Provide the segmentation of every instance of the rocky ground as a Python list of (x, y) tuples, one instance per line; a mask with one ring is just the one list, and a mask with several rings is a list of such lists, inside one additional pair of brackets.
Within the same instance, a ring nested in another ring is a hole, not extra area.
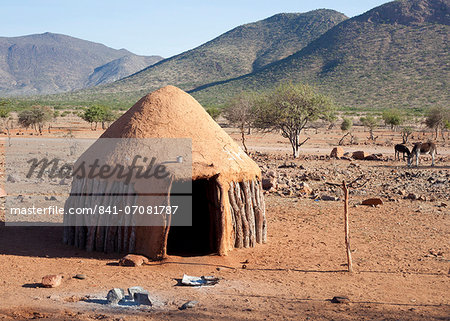
[[(450, 183), (450, 161), (448, 148), (441, 148), (434, 168), (429, 157), (423, 157), (419, 168), (406, 166), (405, 162), (393, 160), (393, 152), (380, 150), (373, 146), (351, 146), (353, 150), (342, 159), (329, 158), (332, 145), (320, 143), (306, 147), (300, 158), (293, 160), (285, 150), (272, 151), (268, 149), (279, 138), (255, 136), (251, 142), (251, 150), (266, 150), (251, 154), (262, 168), (266, 189), (266, 201), (268, 225), (268, 243), (251, 249), (239, 249), (224, 257), (212, 256), (192, 257), (171, 256), (167, 261), (134, 267), (119, 266), (120, 255), (85, 252), (63, 245), (61, 241), (62, 230), (54, 227), (7, 227), (0, 225), (0, 320), (46, 319), (51, 320), (288, 320), (445, 320), (450, 318), (449, 279)], [(140, 286), (148, 291), (153, 306), (112, 306), (105, 304), (108, 292), (114, 288), (126, 288)], [(343, 195), (341, 185), (344, 179), (349, 186), (350, 195), (349, 224), (354, 273), (348, 273), (344, 242)], [(183, 274), (195, 276), (211, 275), (220, 279), (215, 286), (195, 288), (179, 285)], [(41, 288), (42, 277), (49, 274), (62, 275), (61, 284), (54, 288)], [(356, 160), (351, 157), (353, 151), (363, 148), (378, 155), (378, 160)], [(380, 198), (384, 204), (373, 207), (360, 205), (367, 198)], [(331, 301), (336, 296), (349, 298), (340, 304)], [(186, 309), (179, 309), (190, 300), (199, 302)]]
[(303, 156), (293, 161), (286, 156), (264, 153), (254, 153), (253, 157), (261, 167), (267, 191), (283, 197), (305, 197), (320, 200), (337, 200), (342, 199), (343, 194), (341, 186), (343, 181), (350, 185), (350, 194), (355, 204), (362, 199), (375, 197), (392, 202), (397, 202), (401, 199), (416, 200), (433, 204), (438, 207), (445, 207), (450, 198), (450, 173), (447, 165), (449, 161), (448, 156), (438, 158), (436, 163), (441, 164), (434, 167), (429, 166), (430, 160), (422, 156), (422, 165), (418, 168), (414, 166), (408, 167), (402, 161), (394, 161), (392, 157), (380, 157), (379, 161), (363, 160), (356, 160), (349, 157), (338, 159), (325, 156), (316, 157), (312, 156)]

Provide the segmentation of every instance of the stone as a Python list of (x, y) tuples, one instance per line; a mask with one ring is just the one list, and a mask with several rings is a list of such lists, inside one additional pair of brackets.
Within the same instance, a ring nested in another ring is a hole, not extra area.
[(107, 295), (107, 303), (110, 304), (116, 305), (124, 298), (125, 294), (124, 290), (120, 288), (114, 288), (110, 290)]
[(276, 172), (272, 170), (271, 170), (267, 172), (267, 176), (272, 177), (277, 177), (278, 176)]
[(62, 275), (47, 275), (42, 278), (42, 285), (47, 288), (54, 288), (60, 286), (62, 282)]
[(263, 178), (262, 181), (262, 186), (264, 190), (269, 190), (276, 189), (277, 187), (277, 179), (274, 177), (270, 177), (266, 178)]
[(195, 307), (199, 302), (197, 301), (189, 301), (185, 303), (178, 309), (180, 310), (184, 310), (186, 309)]
[(338, 303), (340, 304), (345, 303), (349, 303), (350, 301), (351, 300), (347, 297), (343, 296), (336, 296), (331, 299), (332, 304), (333, 303)]
[(65, 178), (64, 178), (60, 180), (59, 185), (69, 185), (69, 184), (66, 180)]
[(294, 162), (290, 162), (289, 164), (285, 162), (285, 163), (277, 167), (280, 168), (296, 168), (297, 166)]
[(381, 156), (378, 155), (380, 154), (372, 154), (367, 156), (363, 159), (366, 160), (382, 160)]
[(299, 182), (301, 183), (297, 184), (297, 191), (302, 194), (307, 195), (311, 195), (313, 191), (312, 190), (310, 186), (307, 183), (303, 182)]
[(74, 277), (74, 278), (82, 280), (86, 279), (86, 276), (83, 274), (76, 274)]
[(341, 147), (334, 147), (330, 154), (330, 158), (339, 158), (344, 157), (344, 149)]
[(352, 158), (356, 160), (364, 160), (368, 155), (363, 151), (356, 151), (352, 153)]
[(409, 193), (405, 198), (406, 199), (414, 200), (418, 199), (418, 196), (417, 195), (413, 193)]
[(364, 205), (372, 206), (383, 205), (383, 203), (382, 199), (378, 198), (370, 198), (370, 199), (363, 200), (361, 204)]
[(152, 304), (149, 298), (149, 294), (147, 291), (144, 291), (135, 293), (133, 297), (136, 304), (141, 305), (145, 305), (152, 306)]
[(326, 201), (338, 201), (339, 199), (338, 197), (327, 195), (322, 195), (320, 198), (321, 200)]
[(142, 292), (146, 292), (143, 287), (139, 286), (135, 286), (128, 288), (128, 294), (130, 298), (130, 299), (134, 299), (134, 294), (137, 293)]
[(6, 191), (2, 188), (0, 186), (0, 198), (4, 197), (8, 196), (7, 195)]
[(19, 180), (17, 178), (12, 175), (9, 174), (7, 177), (7, 182), (14, 183), (15, 183)]
[(132, 254), (128, 254), (119, 260), (119, 264), (120, 266), (124, 266), (135, 267), (140, 266), (149, 262), (149, 260), (144, 256)]

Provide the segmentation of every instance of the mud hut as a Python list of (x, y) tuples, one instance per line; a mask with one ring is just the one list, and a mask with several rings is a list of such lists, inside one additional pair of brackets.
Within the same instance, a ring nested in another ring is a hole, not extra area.
[[(121, 252), (141, 254), (153, 259), (163, 259), (167, 254), (188, 255), (199, 255), (215, 253), (225, 255), (234, 248), (253, 247), (258, 243), (266, 243), (267, 230), (264, 199), (262, 190), (260, 169), (208, 114), (196, 100), (184, 91), (172, 86), (167, 86), (143, 97), (105, 131), (101, 138), (190, 138), (192, 143), (192, 165), (191, 169), (192, 187), (192, 226), (171, 226), (169, 219), (163, 217), (157, 226), (139, 226), (139, 224), (111, 224), (100, 219), (93, 224), (80, 224), (70, 217), (65, 217), (64, 242), (90, 251)], [(84, 195), (101, 192), (107, 197), (89, 201), (110, 204), (145, 204), (145, 199), (140, 193), (154, 190), (156, 182), (149, 180), (145, 187), (139, 189), (121, 181), (101, 181), (81, 175), (73, 178), (71, 195), (66, 202), (66, 207), (82, 207), (87, 205)], [(156, 184), (165, 191), (160, 200), (161, 204), (170, 204), (172, 191), (177, 184), (177, 176), (172, 174), (172, 180)], [(105, 151), (105, 155), (123, 158), (126, 153), (119, 145)], [(101, 144), (94, 144), (90, 149), (102, 148)], [(79, 161), (87, 156), (82, 155)]]

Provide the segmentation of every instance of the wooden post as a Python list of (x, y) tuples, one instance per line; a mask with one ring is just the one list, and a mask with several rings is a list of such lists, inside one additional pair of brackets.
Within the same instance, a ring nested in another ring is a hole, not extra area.
[(344, 210), (345, 230), (345, 243), (347, 255), (348, 267), (348, 272), (353, 272), (352, 263), (351, 252), (350, 248), (349, 233), (348, 212), (348, 199), (349, 193), (344, 179), (342, 187), (344, 192)]

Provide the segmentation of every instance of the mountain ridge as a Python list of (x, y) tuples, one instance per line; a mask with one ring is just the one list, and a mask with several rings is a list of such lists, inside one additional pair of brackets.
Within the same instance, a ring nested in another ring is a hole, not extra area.
[(320, 9), (304, 13), (281, 13), (259, 21), (246, 24), (236, 27), (197, 47), (161, 61), (119, 81), (109, 85), (99, 87), (92, 90), (104, 93), (122, 91), (149, 91), (168, 84), (176, 85), (186, 90), (211, 81), (222, 80), (247, 73), (293, 53), (307, 45), (307, 43), (338, 23), (348, 18), (344, 15), (336, 11), (327, 9)]
[[(134, 57), (135, 55), (125, 49), (113, 49), (99, 43), (92, 42), (61, 34), (46, 32), (46, 33), (12, 37), (0, 37), (0, 94), (5, 95), (37, 94), (67, 91), (83, 88), (87, 83), (88, 77), (98, 68), (114, 60), (127, 56)], [(147, 61), (159, 61), (163, 57), (151, 56)], [(104, 81), (112, 81), (117, 79), (104, 79)], [(132, 73), (139, 71), (133, 69)]]
[(437, 103), (445, 105), (449, 103), (448, 86), (449, 52), (449, 21), (448, 0), (415, 0), (389, 2), (360, 15), (349, 19), (330, 29), (298, 52), (266, 67), (262, 70), (216, 84), (205, 85), (189, 91), (203, 103), (224, 104), (232, 95), (243, 89), (258, 90), (266, 90), (283, 80), (307, 82), (316, 86), (322, 91), (333, 96), (340, 105), (361, 108), (368, 108), (372, 105), (378, 108), (386, 108), (390, 106), (424, 108)]

